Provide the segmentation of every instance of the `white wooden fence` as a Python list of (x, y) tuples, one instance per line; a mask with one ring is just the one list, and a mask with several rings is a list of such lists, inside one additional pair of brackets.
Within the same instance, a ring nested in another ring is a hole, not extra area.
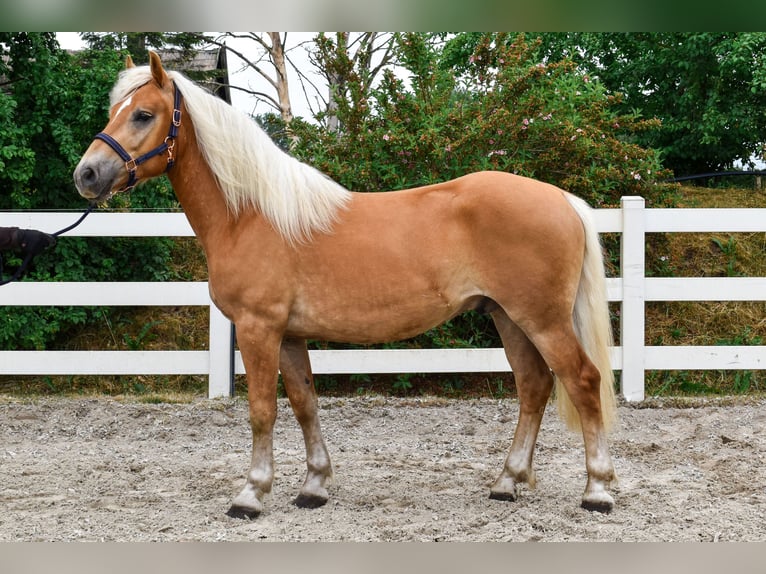
[[(621, 233), (621, 277), (608, 279), (609, 300), (621, 302), (620, 346), (612, 348), (612, 368), (622, 371), (621, 392), (629, 402), (644, 399), (644, 378), (646, 370), (766, 369), (766, 346), (645, 346), (645, 302), (650, 301), (766, 301), (766, 278), (646, 278), (645, 273), (645, 233), (657, 232), (766, 232), (766, 209), (646, 209), (641, 197), (623, 197), (620, 208), (594, 211), (599, 232)], [(208, 306), (211, 312), (208, 350), (136, 351), (0, 351), (0, 375), (123, 374), (186, 374), (209, 375), (209, 397), (230, 395), (233, 375), (245, 373), (240, 354), (234, 350), (232, 326), (210, 301), (206, 282), (52, 283), (21, 282), (0, 287), (0, 306)], [(397, 373), (496, 372), (509, 371), (502, 349), (447, 349), (381, 350), (331, 350), (310, 352), (314, 373)], [(182, 213), (95, 213), (68, 235), (85, 236), (189, 236), (194, 234)], [(74, 222), (76, 213), (27, 213), (9, 212), (0, 214), (1, 225), (54, 231)]]

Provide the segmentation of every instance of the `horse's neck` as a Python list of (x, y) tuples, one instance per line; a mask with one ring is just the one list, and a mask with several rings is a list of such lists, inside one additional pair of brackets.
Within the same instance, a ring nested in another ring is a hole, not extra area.
[(243, 228), (257, 245), (281, 245), (282, 241), (278, 237), (272, 226), (257, 212), (249, 211), (236, 217), (231, 214), (223, 194), (212, 172), (198, 147), (192, 123), (187, 119), (179, 135), (175, 165), (168, 173), (169, 180), (191, 226), (205, 253), (209, 266), (216, 261), (228, 259), (237, 240), (241, 238)]
[(177, 164), (175, 171), (179, 171), (181, 175), (169, 174), (169, 178), (177, 197), (196, 236), (204, 243), (207, 237), (219, 227), (224, 225), (226, 220), (226, 210), (222, 198), (216, 198), (216, 184), (214, 180), (210, 180), (196, 170), (189, 172), (182, 172)]
[(213, 174), (198, 147), (191, 122), (184, 124), (184, 135), (179, 135), (179, 150), (174, 166), (168, 173), (169, 180), (191, 226), (209, 257), (210, 245), (220, 244), (221, 240), (230, 226), (229, 215), (223, 194), (220, 190)]

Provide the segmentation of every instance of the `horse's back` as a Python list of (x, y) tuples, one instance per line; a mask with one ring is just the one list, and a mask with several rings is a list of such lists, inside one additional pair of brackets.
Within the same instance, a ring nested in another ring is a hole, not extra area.
[(509, 224), (516, 219), (528, 221), (539, 218), (548, 219), (552, 217), (570, 217), (575, 214), (566, 200), (566, 192), (553, 185), (526, 177), (499, 171), (481, 171), (443, 182), (408, 189), (378, 193), (355, 193), (351, 208), (359, 210), (368, 223), (377, 218), (398, 219), (410, 224), (409, 217), (422, 224), (442, 222), (440, 218), (474, 218), (479, 214), (493, 215)]
[(481, 263), (491, 266), (519, 264), (519, 258), (578, 258), (583, 249), (583, 230), (581, 220), (567, 199), (567, 193), (554, 186), (525, 177), (503, 172), (484, 171), (471, 174), (445, 182), (397, 191), (374, 193), (355, 193), (330, 234), (320, 239), (309, 252), (326, 249), (339, 258), (361, 257), (390, 258), (392, 267), (396, 267), (394, 259), (401, 257), (425, 270), (440, 261), (448, 259), (451, 267)]
[[(552, 246), (567, 257), (570, 247), (575, 254), (582, 251), (582, 222), (567, 198), (567, 192), (553, 185), (526, 177), (498, 171), (485, 171), (474, 173), (442, 183), (402, 191), (402, 203), (409, 202), (416, 206), (414, 219), (422, 225), (440, 225), (460, 231), (460, 239), (466, 247), (471, 244), (485, 252), (495, 245), (502, 252), (507, 253), (515, 247), (521, 249), (539, 249), (550, 255)], [(439, 210), (428, 209), (438, 204)]]

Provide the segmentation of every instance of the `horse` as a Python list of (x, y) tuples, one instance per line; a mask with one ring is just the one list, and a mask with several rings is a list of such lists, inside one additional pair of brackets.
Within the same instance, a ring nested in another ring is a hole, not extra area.
[(326, 504), (333, 470), (318, 418), (318, 407), (306, 339), (367, 344), (410, 338), (471, 309), (492, 315), (517, 385), (519, 415), (512, 442), (501, 472), (489, 489), (490, 499), (517, 501), (521, 485), (536, 486), (532, 460), (541, 420), (555, 385), (559, 412), (571, 428), (583, 434), (587, 480), (580, 506), (597, 512), (610, 512), (615, 502), (608, 489), (615, 475), (606, 437), (617, 411), (608, 349), (612, 336), (606, 293), (602, 246), (586, 203), (556, 186), (500, 171), (473, 172), (448, 182), (376, 194), (351, 191), (277, 147), (252, 119), (177, 72), (165, 70), (158, 55), (152, 52), (148, 66), (135, 66), (129, 57), (110, 93), (109, 121), (86, 150), (72, 176), (81, 197), (97, 203), (165, 172), (206, 256), (211, 300), (235, 326), (246, 375), (253, 452), (243, 489), (233, 498), (228, 516), (251, 519), (261, 514), (274, 477), (273, 442), (279, 373), (305, 442), (307, 473), (294, 504), (311, 509)]

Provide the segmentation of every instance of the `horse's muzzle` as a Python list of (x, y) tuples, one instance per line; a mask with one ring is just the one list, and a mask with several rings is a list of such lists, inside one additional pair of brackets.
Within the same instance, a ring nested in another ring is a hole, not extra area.
[(113, 192), (114, 178), (104, 174), (103, 171), (113, 171), (110, 169), (102, 169), (98, 162), (81, 161), (76, 168), (73, 175), (74, 182), (80, 195), (85, 198), (94, 201), (101, 201), (107, 199)]

